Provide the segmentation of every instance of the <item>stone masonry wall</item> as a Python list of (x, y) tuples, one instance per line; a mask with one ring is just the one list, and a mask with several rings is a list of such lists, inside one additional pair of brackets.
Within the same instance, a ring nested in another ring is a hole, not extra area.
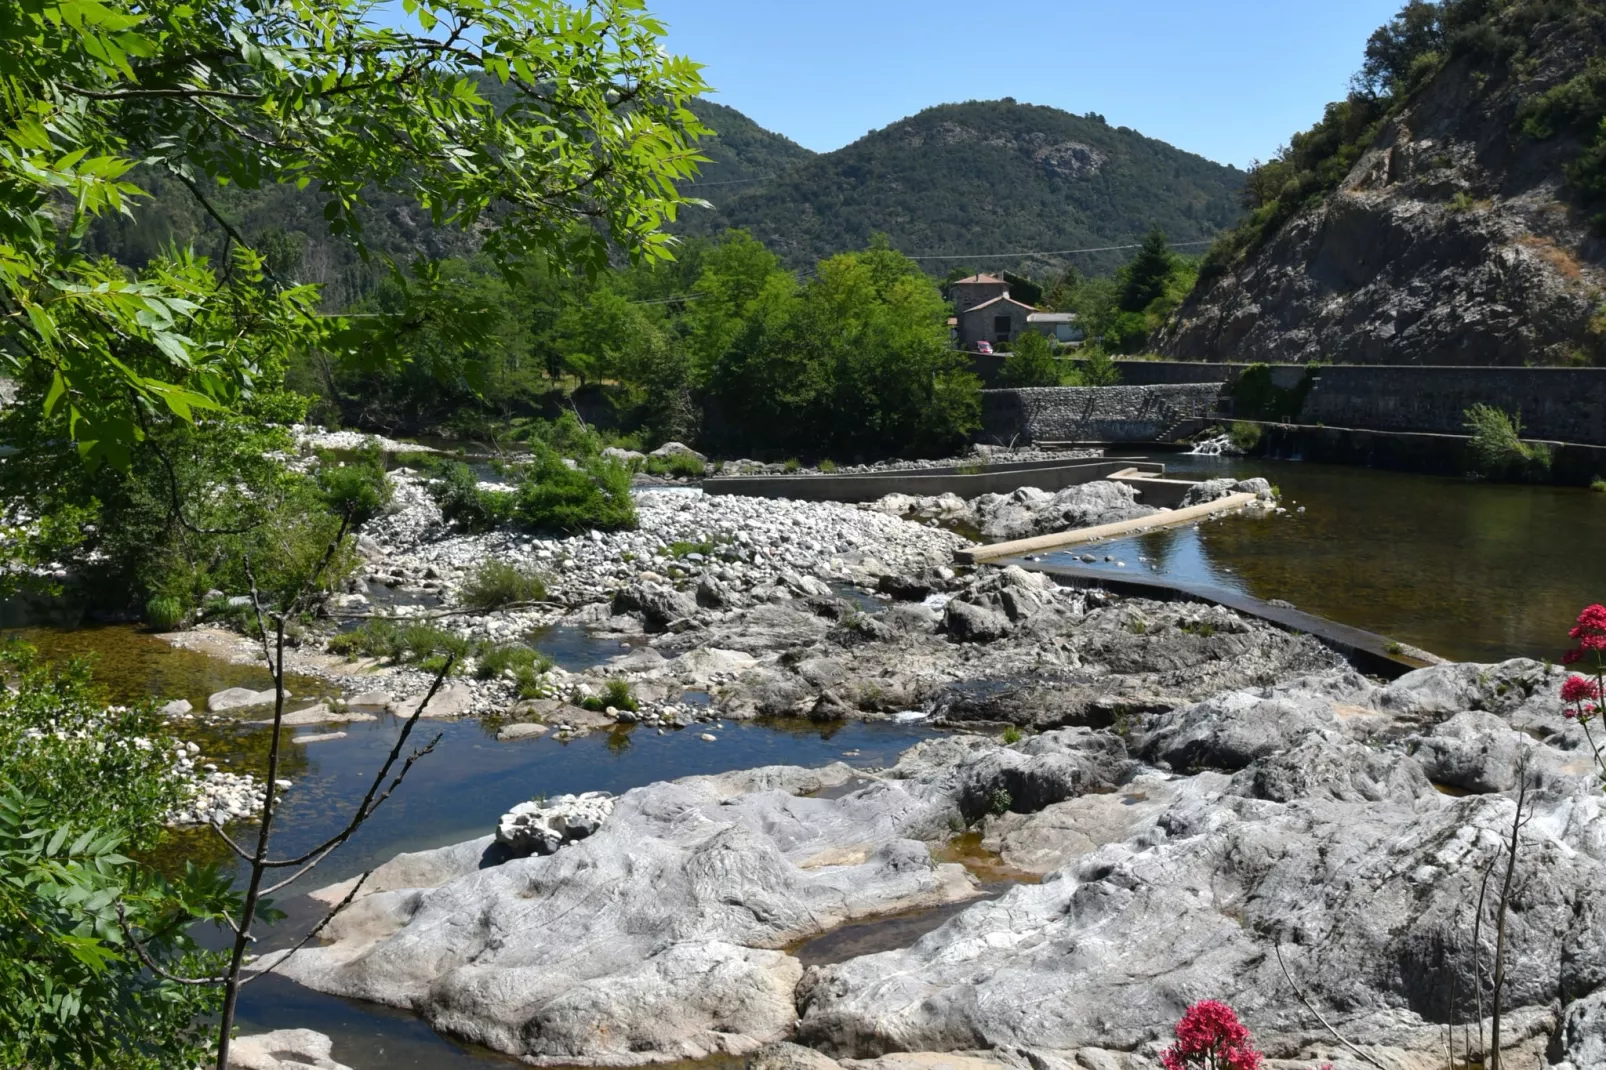
[(1466, 434), (1463, 411), (1477, 402), (1520, 415), (1524, 437), (1606, 446), (1606, 369), (1508, 368), (1489, 367), (1329, 366), (1321, 369), (1299, 417), (1298, 423), (1374, 430)]
[(983, 426), (980, 441), (1021, 444), (1046, 441), (1091, 441), (1136, 442), (1152, 441), (1182, 419), (1212, 415), (1221, 386), (1215, 382), (1156, 386), (1052, 387), (983, 391)]

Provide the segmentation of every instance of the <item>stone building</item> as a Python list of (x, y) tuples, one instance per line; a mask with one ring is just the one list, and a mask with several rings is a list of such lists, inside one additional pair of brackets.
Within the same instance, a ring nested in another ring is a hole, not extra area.
[(974, 350), (976, 342), (984, 340), (994, 344), (1012, 341), (1028, 328), (1027, 318), (1037, 311), (1033, 307), (1009, 297), (1007, 282), (1001, 278), (984, 274), (961, 279), (949, 285), (955, 308), (955, 341), (961, 350)]

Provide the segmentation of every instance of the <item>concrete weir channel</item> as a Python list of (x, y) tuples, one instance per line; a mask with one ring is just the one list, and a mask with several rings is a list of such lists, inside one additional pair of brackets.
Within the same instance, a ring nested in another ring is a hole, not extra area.
[(1050, 492), (1131, 471), (1132, 476), (1164, 477), (1165, 465), (1141, 459), (1081, 459), (1051, 460), (978, 466), (955, 466), (874, 473), (743, 476), (723, 476), (703, 480), (703, 493), (853, 503), (875, 501), (889, 494), (900, 493), (920, 497), (952, 493), (968, 499), (991, 493), (1008, 493), (1023, 486), (1034, 486)]

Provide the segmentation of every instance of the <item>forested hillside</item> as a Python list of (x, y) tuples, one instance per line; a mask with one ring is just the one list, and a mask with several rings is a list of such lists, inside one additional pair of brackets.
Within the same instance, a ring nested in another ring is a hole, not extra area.
[[(1210, 238), (1237, 219), (1243, 174), (1095, 116), (1077, 116), (1054, 108), (1020, 104), (1007, 100), (940, 105), (878, 130), (841, 149), (810, 158), (775, 179), (703, 192), (717, 207), (716, 213), (689, 213), (687, 226), (704, 233), (730, 226), (747, 229), (794, 266), (865, 244), (876, 231), (888, 234), (894, 247), (909, 255), (1054, 250), (1138, 242), (1151, 227), (1160, 226), (1174, 243)], [(1110, 271), (1131, 254), (1112, 253), (1101, 256), (975, 257), (973, 266), (993, 270), (1009, 268), (1047, 276), (1070, 261), (1083, 271)]]
[(1606, 4), (1596, 0), (1449, 0), (1435, 5), (1414, 0), (1371, 38), (1352, 92), (1247, 178), (1249, 216), (1205, 258), (1196, 288), (1158, 337), (1158, 348), (1181, 358), (1415, 364), (1597, 364), (1606, 354), (1606, 316), (1602, 316), (1606, 260)]

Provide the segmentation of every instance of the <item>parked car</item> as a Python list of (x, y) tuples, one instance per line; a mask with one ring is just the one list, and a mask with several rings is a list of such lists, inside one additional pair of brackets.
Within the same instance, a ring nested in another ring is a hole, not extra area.
[(981, 340), (976, 343), (976, 352), (979, 354), (990, 355), (994, 353), (991, 343), (985, 340)]

